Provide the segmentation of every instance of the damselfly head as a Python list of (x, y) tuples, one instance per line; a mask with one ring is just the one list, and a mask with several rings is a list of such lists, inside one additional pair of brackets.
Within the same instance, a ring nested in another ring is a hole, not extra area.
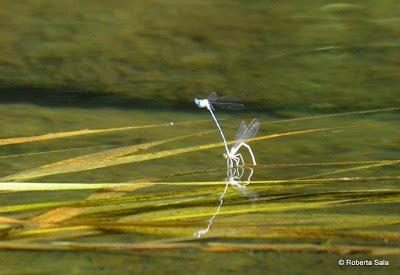
[(205, 108), (209, 106), (209, 103), (207, 99), (196, 99), (194, 100), (196, 105), (200, 108)]
[(226, 160), (228, 157), (229, 156), (225, 153), (223, 153), (223, 156)]

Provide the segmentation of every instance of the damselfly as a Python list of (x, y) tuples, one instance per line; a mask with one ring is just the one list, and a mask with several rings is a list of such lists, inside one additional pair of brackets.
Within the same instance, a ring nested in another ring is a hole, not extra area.
[(255, 136), (260, 128), (260, 123), (257, 119), (253, 119), (248, 125), (245, 121), (242, 121), (235, 138), (235, 143), (228, 152), (226, 156), (227, 162), (227, 168), (235, 166), (233, 165), (239, 166), (240, 162), (245, 163), (242, 154), (238, 153), (239, 149), (243, 146), (247, 148), (252, 158), (253, 165), (256, 165), (256, 161), (253, 153), (250, 146), (245, 142), (249, 139)]
[(194, 100), (196, 105), (200, 108), (207, 108), (212, 116), (215, 123), (220, 133), (223, 140), (227, 156), (229, 152), (226, 140), (222, 130), (214, 113), (215, 107), (228, 110), (240, 110), (244, 108), (244, 105), (239, 103), (233, 102), (237, 99), (231, 96), (218, 97), (217, 93), (216, 92), (212, 92), (206, 99), (197, 99), (197, 98)]

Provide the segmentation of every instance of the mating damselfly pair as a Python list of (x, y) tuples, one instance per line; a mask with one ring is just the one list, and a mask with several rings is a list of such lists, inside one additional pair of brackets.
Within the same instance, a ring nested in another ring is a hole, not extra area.
[(235, 138), (235, 142), (233, 146), (229, 149), (225, 136), (219, 123), (214, 113), (215, 107), (228, 110), (240, 110), (244, 108), (244, 104), (237, 103), (235, 98), (230, 96), (218, 97), (217, 93), (213, 92), (205, 99), (195, 99), (195, 104), (200, 108), (207, 108), (211, 115), (219, 131), (224, 143), (226, 153), (224, 155), (227, 161), (227, 168), (231, 168), (235, 166), (239, 166), (241, 163), (245, 164), (242, 154), (238, 153), (240, 148), (243, 146), (247, 148), (251, 156), (253, 164), (256, 165), (256, 161), (253, 153), (251, 148), (246, 141), (251, 138), (255, 136), (260, 128), (260, 123), (257, 119), (253, 119), (248, 125), (244, 120), (241, 124)]
[(260, 128), (260, 123), (257, 119), (253, 119), (248, 125), (245, 121), (242, 121), (237, 132), (233, 146), (229, 149), (225, 136), (219, 123), (214, 113), (216, 107), (219, 108), (229, 110), (240, 110), (244, 108), (244, 104), (236, 103), (236, 98), (230, 96), (218, 97), (217, 93), (213, 92), (210, 96), (205, 99), (195, 99), (196, 105), (200, 108), (206, 108), (210, 113), (221, 135), (226, 151), (224, 155), (227, 161), (227, 176), (225, 179), (226, 184), (223, 192), (220, 197), (218, 206), (215, 212), (210, 219), (206, 228), (196, 232), (195, 235), (198, 238), (207, 233), (208, 233), (216, 218), (222, 206), (224, 197), (230, 185), (239, 190), (247, 196), (252, 193), (245, 188), (248, 185), (253, 174), (253, 169), (249, 167), (250, 173), (245, 184), (240, 184), (239, 182), (244, 174), (244, 170), (241, 164), (245, 164), (242, 154), (239, 151), (241, 147), (247, 148), (251, 156), (253, 164), (256, 165), (256, 161), (252, 149), (247, 143), (247, 140), (255, 136)]

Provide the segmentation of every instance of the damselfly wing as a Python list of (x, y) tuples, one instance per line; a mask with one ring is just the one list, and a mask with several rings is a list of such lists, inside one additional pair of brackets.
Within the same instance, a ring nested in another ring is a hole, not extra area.
[(240, 103), (235, 102), (241, 99), (239, 98), (244, 96), (243, 94), (239, 96), (241, 97), (233, 96), (228, 96), (218, 97), (217, 93), (216, 92), (212, 92), (208, 97), (207, 99), (211, 106), (211, 108), (216, 107), (222, 109), (235, 111), (236, 110), (240, 110), (244, 109), (244, 105)]
[(259, 121), (257, 119), (253, 119), (248, 125), (245, 121), (242, 121), (235, 138), (236, 144), (237, 144), (251, 138), (255, 136), (259, 130), (261, 125)]

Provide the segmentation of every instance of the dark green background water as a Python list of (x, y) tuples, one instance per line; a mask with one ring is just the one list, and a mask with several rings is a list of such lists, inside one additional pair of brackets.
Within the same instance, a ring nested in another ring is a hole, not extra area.
[(139, 100), (148, 103), (185, 106), (193, 96), (219, 90), (225, 93), (244, 92), (249, 94), (248, 103), (260, 109), (277, 111), (299, 109), (325, 110), (345, 108), (350, 109), (378, 107), (398, 104), (399, 56), (400, 4), (394, 0), (349, 1), (342, 3), (327, 1), (128, 1), (121, 0), (111, 3), (99, 0), (81, 2), (69, 0), (57, 4), (52, 1), (3, 1), (0, 17), (0, 84), (6, 89), (1, 92), (2, 96), (10, 96), (6, 88), (18, 88), (12, 94), (34, 87), (55, 96), (61, 89), (73, 93), (104, 93), (118, 95), (133, 106)]
[[(400, 145), (399, 113), (392, 112), (277, 123), (271, 121), (305, 116), (399, 106), (400, 75), (400, 2), (388, 0), (335, 2), (318, 0), (300, 1), (113, 1), (1, 1), (0, 21), (0, 138), (27, 136), (63, 131), (210, 119), (206, 111), (194, 108), (194, 96), (206, 96), (215, 89), (222, 94), (246, 93), (246, 112), (218, 113), (228, 137), (232, 139), (242, 119), (249, 120), (256, 116), (263, 124), (259, 135), (315, 128), (335, 127), (341, 129), (263, 141), (251, 144), (259, 164), (362, 161), (398, 158)], [(73, 267), (70, 273), (105, 272), (171, 273), (174, 269), (184, 272), (204, 271), (264, 273), (267, 268), (274, 273), (306, 274), (324, 270), (327, 274), (346, 273), (359, 273), (361, 269), (338, 269), (336, 255), (246, 253), (218, 254), (176, 252), (151, 255), (84, 253), (65, 253), (1, 252), (2, 273), (52, 273), (64, 266)], [(147, 142), (215, 128), (211, 121), (185, 126), (131, 131), (17, 145), (3, 146), (0, 152), (0, 177), (27, 169), (99, 150), (94, 148), (11, 158), (5, 156), (92, 146), (121, 146)], [(47, 177), (36, 180), (42, 182), (118, 182), (153, 176), (162, 176), (183, 172), (221, 168), (219, 172), (174, 178), (170, 181), (207, 181), (224, 179), (225, 174), (221, 148), (168, 158), (89, 171)], [(91, 192), (62, 192), (1, 194), (2, 205), (84, 198)], [(288, 169), (262, 167), (255, 170), (255, 180), (296, 178), (331, 171), (337, 168), (300, 167)], [(216, 142), (220, 136), (216, 133), (159, 146), (154, 151)], [(341, 173), (340, 176), (382, 176), (399, 175), (396, 165), (382, 168)], [(398, 215), (399, 206), (395, 204), (385, 208), (354, 209), (355, 213)], [(398, 183), (370, 184), (362, 188), (396, 188)], [(390, 268), (381, 268), (378, 272), (395, 271), (399, 266), (394, 256)], [(341, 185), (334, 187), (322, 187), (322, 191), (360, 187)], [(115, 240), (111, 235), (102, 240)]]

